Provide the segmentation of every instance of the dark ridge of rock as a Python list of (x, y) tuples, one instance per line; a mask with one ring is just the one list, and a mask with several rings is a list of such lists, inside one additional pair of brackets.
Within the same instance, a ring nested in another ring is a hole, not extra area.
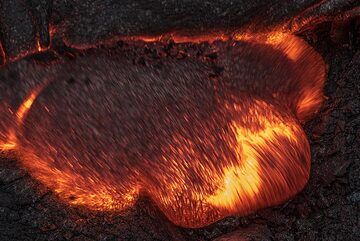
[(298, 31), (304, 25), (308, 27), (323, 21), (329, 21), (342, 12), (348, 11), (347, 14), (353, 15), (360, 14), (355, 10), (358, 5), (357, 0), (337, 1), (324, 1), (319, 4), (316, 0), (297, 1), (243, 0), (204, 1), (200, 0), (187, 1), (183, 0), (179, 1), (165, 0), (166, 1), (130, 0), (115, 1), (111, 0), (96, 1), (88, 0), (71, 0), (67, 1), (57, 0), (5, 0), (0, 3), (0, 38), (4, 52), (0, 57), (13, 60), (38, 51), (42, 51), (52, 45), (57, 45), (52, 42), (52, 38), (64, 40), (68, 45), (82, 48), (99, 44), (110, 40), (128, 36), (144, 36), (177, 33), (186, 34), (190, 36), (215, 32), (224, 32), (229, 34), (235, 31), (250, 30), (254, 32), (270, 30), (275, 26), (284, 25), (285, 30)]
[(36, 31), (32, 21), (32, 19), (24, 1), (20, 0), (3, 0), (0, 5), (0, 33), (3, 50), (7, 58), (12, 59), (22, 56), (26, 55), (30, 52), (35, 51), (36, 47)]

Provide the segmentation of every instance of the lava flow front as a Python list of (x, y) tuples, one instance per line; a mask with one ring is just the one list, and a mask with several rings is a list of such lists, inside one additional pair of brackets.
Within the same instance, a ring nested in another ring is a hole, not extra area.
[[(28, 60), (21, 60), (17, 63), (9, 64), (4, 71), (25, 71), (16, 88), (1, 83), (2, 97), (0, 115), (0, 147), (4, 156), (13, 152), (34, 178), (53, 190), (60, 199), (70, 204), (86, 206), (91, 209), (103, 211), (121, 211), (133, 206), (139, 195), (148, 195), (173, 223), (186, 227), (202, 227), (230, 215), (244, 215), (264, 207), (278, 204), (293, 196), (302, 189), (308, 180), (310, 168), (310, 148), (305, 134), (300, 124), (308, 120), (318, 109), (323, 99), (322, 91), (325, 75), (324, 64), (320, 56), (303, 41), (291, 35), (275, 33), (264, 35), (239, 34), (231, 37), (219, 36), (210, 46), (217, 54), (214, 60), (189, 55), (183, 59), (167, 57), (140, 65), (133, 62), (131, 53), (124, 51), (120, 56), (101, 51), (97, 54), (81, 54), (72, 62), (62, 61), (42, 66)], [(19, 104), (12, 89), (21, 89), (23, 101)], [(221, 66), (222, 73), (215, 76), (211, 72), (214, 65)], [(174, 39), (191, 41), (178, 36)]]

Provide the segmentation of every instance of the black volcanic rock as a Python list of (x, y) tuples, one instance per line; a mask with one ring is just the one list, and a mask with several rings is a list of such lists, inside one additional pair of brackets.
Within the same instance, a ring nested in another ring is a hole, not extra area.
[[(188, 35), (201, 34), (209, 34), (220, 31), (230, 33), (234, 31), (250, 30), (255, 32), (269, 30), (276, 26), (284, 26), (285, 30), (293, 31), (305, 25), (333, 19), (337, 14), (358, 6), (358, 1), (354, 0), (340, 1), (323, 1), (320, 5), (314, 0), (299, 1), (295, 0), (287, 1), (281, 0), (277, 1), (265, 0), (215, 0), (207, 1), (199, 0), (187, 1), (183, 0), (179, 1), (166, 0), (162, 1), (136, 0), (123, 0), (119, 1), (109, 0), (98, 1), (86, 0), (70, 0), (66, 1), (60, 0), (3, 0), (0, 4), (0, 38), (6, 59), (12, 60), (50, 46), (52, 37), (63, 40), (69, 45), (77, 47), (84, 47), (113, 39), (128, 36), (143, 36), (167, 34), (175, 32)], [(350, 15), (357, 15), (356, 8)]]

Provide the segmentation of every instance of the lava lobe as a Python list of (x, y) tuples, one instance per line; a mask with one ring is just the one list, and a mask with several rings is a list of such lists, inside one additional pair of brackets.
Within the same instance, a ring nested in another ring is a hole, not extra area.
[[(278, 204), (291, 197), (301, 190), (308, 180), (310, 167), (310, 148), (301, 124), (310, 118), (318, 109), (323, 99), (322, 91), (325, 75), (324, 63), (319, 55), (300, 39), (291, 35), (272, 34), (268, 35), (240, 35), (225, 41), (217, 41), (211, 44), (218, 57), (211, 63), (195, 56), (179, 59), (167, 57), (161, 60), (140, 65), (133, 62), (129, 55), (115, 55), (110, 53), (84, 54), (71, 61), (59, 61), (39, 68), (36, 63), (24, 60), (8, 65), (3, 71), (1, 78), (16, 74), (17, 83), (1, 83), (0, 143), (4, 153), (13, 152), (34, 178), (50, 188), (65, 202), (76, 205), (82, 205), (97, 210), (123, 210), (134, 205), (139, 195), (148, 195), (173, 223), (187, 227), (202, 227), (230, 215), (244, 215), (264, 207)], [(221, 66), (223, 72), (213, 76), (213, 65)]]

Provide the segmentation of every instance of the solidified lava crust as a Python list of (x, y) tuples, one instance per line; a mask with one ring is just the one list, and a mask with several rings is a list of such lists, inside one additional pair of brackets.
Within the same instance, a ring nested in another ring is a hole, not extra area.
[(60, 39), (70, 46), (78, 48), (85, 48), (131, 36), (146, 36), (150, 37), (162, 35), (185, 34), (189, 36), (221, 31), (227, 35), (237, 31), (263, 32), (279, 28), (288, 32), (297, 32), (305, 28), (311, 27), (311, 24), (333, 19), (338, 13), (340, 18), (359, 15), (358, 0), (336, 1), (328, 1), (307, 0), (301, 1), (293, 0), (289, 1), (257, 0), (228, 0), (203, 2), (203, 0), (183, 1), (163, 1), (159, 2), (140, 0), (115, 2), (111, 0), (96, 1), (88, 0), (71, 0), (67, 1), (59, 0), (3, 0), (0, 6), (0, 56), (1, 62), (14, 61), (22, 57), (41, 51), (45, 51)]

